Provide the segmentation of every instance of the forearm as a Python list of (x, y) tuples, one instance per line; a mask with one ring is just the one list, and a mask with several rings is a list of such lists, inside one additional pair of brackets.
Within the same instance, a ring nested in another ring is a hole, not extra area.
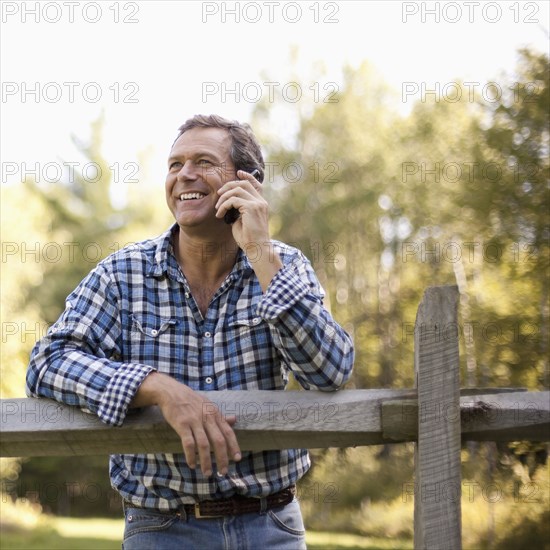
[(353, 366), (354, 356), (353, 344), (348, 334), (335, 322), (327, 311), (319, 304), (305, 299), (283, 313), (274, 321), (270, 322), (270, 328), (274, 338), (278, 342), (277, 349), (294, 374), (299, 383), (307, 389), (316, 389), (326, 391), (336, 390), (343, 386), (350, 378)]
[(280, 355), (296, 376), (301, 385), (307, 389), (334, 390), (342, 386), (350, 377), (353, 365), (354, 355), (353, 343), (348, 335), (323, 306), (321, 297), (309, 264), (298, 264), (287, 266), (274, 277), (258, 306), (257, 313), (268, 322), (274, 343)]
[(163, 399), (169, 399), (170, 394), (173, 393), (175, 384), (182, 385), (170, 376), (153, 371), (144, 378), (130, 403), (129, 408), (136, 408), (148, 406), (159, 405)]
[(130, 403), (142, 381), (155, 368), (138, 362), (122, 362), (123, 344), (120, 299), (110, 270), (101, 264), (92, 271), (67, 298), (65, 311), (32, 350), (27, 373), (27, 396), (48, 397), (67, 404), (74, 405), (96, 414), (105, 423), (116, 426), (122, 425)]
[(98, 350), (94, 355), (75, 344), (73, 335), (73, 341), (62, 338), (52, 340), (51, 336), (46, 337), (36, 345), (32, 353), (27, 373), (26, 384), (27, 395), (35, 397), (48, 397), (67, 404), (76, 406), (96, 414), (105, 423), (116, 426), (121, 425), (126, 415), (130, 402), (142, 381), (153, 369), (145, 365), (111, 361)]
[(248, 257), (249, 260), (258, 280), (263, 293), (265, 293), (275, 276), (283, 267), (283, 263), (272, 242), (268, 241), (261, 244), (255, 244), (254, 249)]

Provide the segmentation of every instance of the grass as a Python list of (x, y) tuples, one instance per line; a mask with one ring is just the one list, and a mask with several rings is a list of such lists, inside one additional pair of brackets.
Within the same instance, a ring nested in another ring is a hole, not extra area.
[(413, 540), (386, 539), (338, 533), (307, 531), (306, 534), (306, 539), (308, 550), (362, 550), (367, 549), (371, 550), (400, 549), (413, 549)]
[[(120, 550), (124, 525), (122, 520), (100, 519), (83, 519), (56, 517), (48, 517), (47, 521), (42, 524), (31, 529), (18, 527), (3, 528), (0, 532), (0, 549), (5, 550), (48, 550), (52, 549), (69, 550)], [(308, 550), (342, 550), (409, 549), (413, 548), (412, 541), (381, 539), (345, 534), (322, 532), (308, 532), (306, 536)]]

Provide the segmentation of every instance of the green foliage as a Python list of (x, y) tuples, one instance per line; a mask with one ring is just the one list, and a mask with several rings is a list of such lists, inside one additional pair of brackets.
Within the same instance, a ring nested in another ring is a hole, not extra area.
[[(419, 101), (408, 116), (400, 116), (387, 100), (390, 96), (380, 78), (366, 62), (355, 71), (348, 68), (336, 103), (318, 103), (295, 120), (296, 140), (280, 139), (271, 131), (280, 115), (259, 108), (254, 125), (267, 140), (268, 157), (277, 169), (266, 190), (273, 210), (272, 226), (277, 238), (297, 245), (312, 261), (327, 293), (327, 302), (334, 316), (355, 337), (356, 357), (353, 382), (347, 387), (411, 387), (413, 383), (413, 336), (416, 310), (425, 286), (457, 283), (460, 292), (459, 339), (463, 386), (520, 386), (533, 390), (548, 389), (549, 283), (549, 96), (549, 62), (547, 56), (522, 50), (518, 56), (517, 72), (498, 81), (504, 97), (491, 103), (463, 94), (460, 101)], [(376, 533), (375, 517), (390, 517), (398, 507), (395, 494), (412, 476), (411, 455), (404, 456), (400, 447), (387, 447), (379, 458), (371, 448), (353, 450), (354, 460), (342, 454), (323, 453), (305, 484), (305, 512), (313, 527), (329, 522), (336, 529)], [(498, 453), (484, 444), (470, 445), (464, 455), (464, 470), (479, 482), (498, 478), (502, 484), (529, 483), (520, 472), (521, 461), (538, 453), (540, 462), (546, 463), (546, 449), (535, 445), (505, 446)], [(332, 481), (338, 483), (340, 501), (330, 504), (312, 494), (315, 484), (326, 491)], [(303, 170), (299, 180), (283, 168), (296, 161)], [(392, 524), (405, 532), (411, 526), (395, 514)], [(367, 511), (354, 523), (350, 518), (358, 506)], [(453, 337), (455, 327), (446, 327), (441, 337)]]
[(108, 472), (108, 456), (87, 456), (85, 460), (77, 460), (73, 457), (42, 457), (22, 460), (21, 471), (17, 481), (3, 481), (3, 492), (13, 498), (20, 498), (40, 503), (43, 512), (60, 516), (81, 517), (120, 517), (122, 513), (122, 504), (120, 495), (111, 487)]
[[(86, 177), (78, 173), (58, 182), (41, 184), (31, 181), (3, 190), (4, 241), (7, 251), (18, 250), (13, 254), (7, 254), (3, 271), (2, 318), (3, 335), (2, 356), (2, 394), (6, 397), (24, 397), (24, 375), (30, 352), (35, 340), (42, 337), (64, 308), (65, 298), (100, 260), (125, 245), (162, 232), (168, 227), (166, 216), (156, 214), (153, 200), (143, 201), (141, 197), (156, 193), (164, 200), (163, 187), (151, 190), (145, 182), (139, 182), (130, 190), (127, 207), (122, 212), (112, 204), (111, 192), (116, 183), (112, 181), (110, 169), (101, 152), (101, 145), (104, 120), (101, 116), (92, 126), (89, 143), (75, 142), (88, 161), (99, 168), (100, 178), (90, 173)], [(7, 482), (11, 496), (25, 497), (30, 494), (37, 496), (45, 510), (56, 514), (87, 515), (120, 515), (120, 500), (110, 487), (108, 475), (108, 461), (106, 457), (88, 457), (86, 461), (78, 461), (71, 457), (32, 458), (22, 462), (20, 478), (13, 484), (13, 475)]]
[(413, 480), (413, 458), (412, 445), (386, 446), (364, 447), (343, 450), (331, 449), (324, 452), (312, 452), (313, 466), (309, 473), (299, 483), (298, 490), (306, 527), (319, 531), (329, 524), (333, 529), (343, 533), (354, 532), (373, 537), (404, 538), (412, 538), (413, 529), (412, 496), (407, 496), (406, 491)]
[(550, 511), (547, 510), (536, 518), (526, 517), (517, 527), (515, 531), (509, 532), (506, 537), (500, 539), (498, 545), (499, 550), (515, 550), (519, 548), (538, 548), (542, 550), (550, 550)]
[[(394, 107), (398, 101), (369, 64), (344, 69), (343, 85), (332, 103), (301, 104), (286, 114), (260, 103), (251, 122), (263, 143), (273, 170), (267, 172), (264, 189), (272, 209), (271, 226), (275, 237), (299, 247), (310, 258), (327, 293), (326, 301), (336, 319), (352, 334), (357, 349), (354, 377), (349, 387), (411, 387), (413, 383), (413, 333), (416, 310), (425, 286), (457, 283), (460, 293), (459, 341), (463, 386), (523, 386), (533, 390), (549, 388), (549, 208), (549, 63), (548, 56), (522, 50), (515, 73), (498, 80), (503, 97), (491, 104), (464, 94), (459, 101), (419, 101), (408, 116), (400, 115)], [(79, 176), (72, 182), (43, 186), (32, 183), (2, 192), (3, 239), (21, 244), (21, 234), (30, 243), (77, 243), (73, 257), (65, 252), (60, 261), (27, 263), (11, 255), (3, 270), (2, 322), (48, 326), (62, 310), (65, 297), (98, 260), (123, 244), (159, 233), (168, 225), (168, 215), (155, 212), (146, 201), (132, 199), (151, 190), (130, 193), (125, 211), (114, 208), (108, 195), (113, 183), (101, 152), (102, 118), (93, 125), (91, 142), (80, 147), (83, 153), (102, 168), (102, 177), (94, 184)], [(310, 526), (376, 534), (390, 522), (395, 536), (410, 533), (411, 524), (401, 502), (403, 485), (412, 481), (412, 454), (408, 445), (316, 454), (313, 472), (301, 482), (304, 511)], [(471, 444), (463, 452), (464, 478), (486, 484), (494, 480), (506, 487), (518, 482), (526, 486), (539, 475), (546, 460), (545, 446), (521, 444), (501, 447)], [(20, 336), (2, 341), (3, 396), (22, 396), (23, 374), (33, 338)], [(540, 501), (508, 513), (506, 506), (498, 507), (502, 525), (518, 526), (515, 532), (501, 527), (503, 547), (544, 532)], [(90, 471), (67, 475), (75, 460), (48, 459), (40, 464), (24, 463), (22, 485), (25, 474), (46, 477), (62, 472), (55, 483), (106, 478), (106, 465), (87, 462)], [(484, 528), (493, 511), (483, 501), (464, 507), (465, 524), (483, 520), (469, 544), (494, 545), (494, 534)], [(529, 514), (529, 529), (521, 529), (513, 519)], [(444, 336), (452, 336), (454, 327), (446, 327)], [(72, 509), (73, 514), (100, 512)], [(303, 74), (290, 79), (300, 83)]]
[(114, 541), (91, 537), (64, 537), (54, 530), (50, 528), (44, 527), (30, 531), (14, 531), (1, 534), (2, 546), (3, 550), (41, 550), (49, 548), (59, 550), (119, 550), (121, 546), (119, 541)]
[[(524, 386), (533, 389), (548, 387), (549, 277), (549, 172), (548, 57), (522, 50), (519, 55), (517, 75), (499, 83), (504, 93), (500, 102), (485, 103), (466, 94), (458, 101), (419, 101), (408, 117), (399, 116), (388, 104), (389, 94), (377, 74), (365, 63), (355, 71), (348, 68), (336, 103), (320, 103), (299, 118), (296, 142), (289, 146), (272, 137), (266, 148), (276, 169), (271, 182), (272, 225), (278, 239), (296, 244), (310, 257), (328, 294), (327, 302), (336, 318), (354, 335), (357, 357), (353, 385), (357, 387), (404, 387), (412, 385), (412, 334), (416, 309), (425, 285), (458, 284), (461, 296), (459, 333), (464, 385)], [(261, 131), (274, 122), (262, 106), (255, 120)], [(294, 162), (301, 166), (301, 179), (285, 168)]]
[[(53, 242), (61, 253), (55, 256), (55, 262), (42, 257), (43, 274), (39, 285), (27, 285), (25, 301), (37, 304), (48, 324), (54, 323), (64, 306), (65, 298), (100, 260), (132, 241), (130, 237), (143, 233), (143, 226), (149, 224), (153, 215), (151, 203), (142, 201), (138, 204), (130, 202), (123, 211), (112, 205), (111, 188), (118, 184), (112, 181), (111, 170), (101, 152), (101, 147), (104, 118), (102, 116), (93, 123), (89, 143), (82, 143), (74, 139), (81, 152), (97, 169), (97, 174), (75, 174), (64, 181), (41, 185), (29, 180), (25, 182), (29, 194), (41, 203), (43, 210), (49, 215), (46, 233), (40, 240), (41, 244)], [(163, 231), (165, 227), (149, 226), (147, 236)]]

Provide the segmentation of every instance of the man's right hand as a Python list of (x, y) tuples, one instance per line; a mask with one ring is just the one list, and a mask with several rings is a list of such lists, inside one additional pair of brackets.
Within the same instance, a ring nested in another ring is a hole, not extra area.
[(213, 474), (212, 468), (211, 451), (215, 455), (218, 472), (223, 475), (227, 475), (229, 460), (239, 461), (241, 457), (240, 449), (234, 432), (232, 428), (236, 421), (236, 416), (224, 417), (213, 403), (168, 375), (156, 372), (152, 372), (145, 378), (130, 405), (131, 408), (153, 405), (159, 406), (166, 421), (178, 434), (181, 439), (187, 463), (193, 470), (196, 466), (196, 456), (198, 452), (201, 471), (208, 476)]

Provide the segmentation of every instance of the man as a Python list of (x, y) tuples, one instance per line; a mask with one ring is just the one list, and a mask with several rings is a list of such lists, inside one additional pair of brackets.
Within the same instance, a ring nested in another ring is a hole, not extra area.
[[(195, 390), (284, 390), (290, 370), (305, 389), (336, 390), (350, 377), (353, 360), (353, 342), (322, 306), (322, 292), (310, 264), (300, 251), (269, 238), (268, 206), (261, 193), (264, 164), (261, 150), (249, 126), (217, 116), (195, 116), (182, 126), (169, 154), (165, 199), (177, 223), (161, 236), (112, 254), (95, 268), (67, 298), (65, 312), (33, 350), (27, 377), (27, 395), (49, 397), (91, 411), (107, 424), (121, 426), (129, 409), (158, 404), (165, 418), (182, 439), (183, 454), (112, 455), (110, 463), (111, 483), (124, 499), (126, 525), (123, 548), (211, 548), (290, 549), (305, 548), (303, 523), (294, 487), (310, 466), (307, 450), (295, 449), (255, 453), (241, 452), (233, 430), (236, 417), (203, 413), (210, 402), (198, 395)], [(228, 224), (225, 217), (236, 212), (239, 218)]]

